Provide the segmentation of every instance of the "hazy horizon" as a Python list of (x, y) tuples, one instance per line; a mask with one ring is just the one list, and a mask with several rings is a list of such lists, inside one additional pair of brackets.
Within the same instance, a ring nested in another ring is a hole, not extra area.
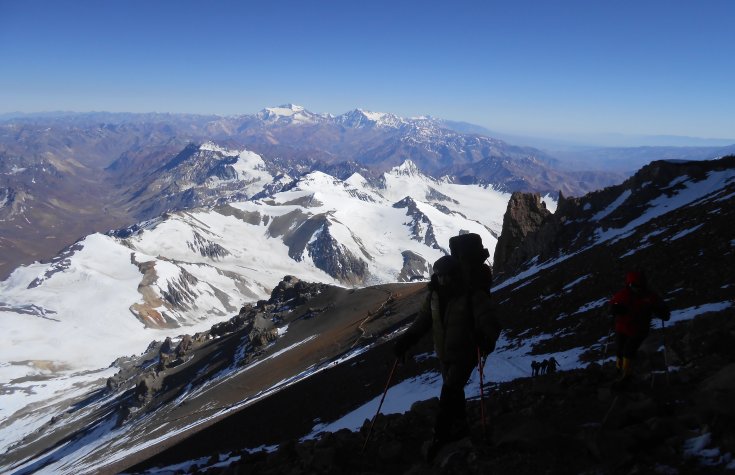
[(294, 1), (254, 4), (224, 0), (213, 4), (193, 0), (164, 2), (131, 1), (116, 3), (85, 0), (32, 0), (0, 4), (0, 65), (0, 112), (77, 111), (162, 112), (228, 115), (253, 113), (263, 108), (293, 102), (315, 112), (342, 113), (357, 107), (409, 117), (425, 115), (473, 124), (516, 136), (560, 138), (619, 135), (735, 139), (735, 96), (730, 82), (735, 72), (735, 34), (729, 23), (735, 15), (735, 2), (715, 0), (700, 4), (664, 1), (602, 3), (573, 0), (558, 2), (433, 2), (307, 3)]
[[(588, 134), (531, 135), (502, 130), (490, 130), (479, 124), (474, 124), (466, 121), (447, 119), (440, 117), (434, 117), (440, 120), (464, 124), (482, 129), (489, 136), (520, 145), (529, 145), (550, 150), (576, 148), (613, 147), (720, 147), (735, 145), (735, 138), (701, 137), (662, 135), (623, 134), (617, 133)], [(257, 110), (227, 115), (219, 114), (205, 114), (186, 112), (151, 111), (143, 112), (92, 110), (87, 111), (57, 110), (26, 112), (17, 111), (0, 113), (0, 120), (11, 120), (15, 118), (42, 117), (62, 117), (68, 115), (85, 115), (100, 114), (123, 115), (178, 115), (230, 117), (253, 115), (267, 108), (277, 107), (277, 105), (270, 105)], [(296, 104), (313, 113), (339, 115), (357, 109), (368, 110), (358, 107), (337, 113), (330, 111), (314, 111), (300, 104)], [(374, 112), (394, 114), (389, 111), (367, 111)]]

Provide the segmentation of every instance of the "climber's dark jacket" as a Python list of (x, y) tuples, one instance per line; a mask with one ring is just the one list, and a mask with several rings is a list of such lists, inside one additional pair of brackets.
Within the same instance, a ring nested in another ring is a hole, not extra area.
[(500, 332), (500, 327), (493, 313), (489, 293), (481, 289), (469, 289), (464, 292), (447, 295), (445, 291), (433, 289), (429, 291), (416, 319), (405, 333), (400, 338), (400, 346), (407, 348), (411, 346), (427, 332), (432, 329), (435, 350), (440, 361), (443, 365), (461, 364), (474, 365), (477, 361), (477, 351), (478, 345), (484, 355), (492, 352)]

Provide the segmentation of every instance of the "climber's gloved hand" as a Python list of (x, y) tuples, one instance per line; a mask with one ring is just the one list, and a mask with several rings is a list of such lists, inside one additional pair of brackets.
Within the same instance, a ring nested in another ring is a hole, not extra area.
[(398, 338), (395, 343), (393, 347), (393, 352), (395, 356), (401, 363), (405, 363), (406, 359), (406, 354), (409, 346), (406, 341), (406, 340), (402, 338)]

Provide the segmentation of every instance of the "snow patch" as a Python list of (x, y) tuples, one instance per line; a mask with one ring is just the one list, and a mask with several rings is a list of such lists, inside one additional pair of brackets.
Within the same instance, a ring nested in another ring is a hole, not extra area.
[(587, 274), (569, 283), (563, 287), (563, 292), (567, 292), (570, 290), (579, 283), (591, 277), (593, 275), (591, 274)]
[[(442, 381), (441, 375), (436, 372), (428, 372), (413, 378), (405, 380), (389, 389), (381, 409), (381, 414), (389, 414), (406, 413), (415, 402), (422, 401), (438, 396)], [(335, 432), (342, 429), (357, 430), (364, 424), (365, 420), (371, 420), (377, 411), (382, 394), (342, 417), (330, 423), (320, 423), (313, 428), (311, 433), (306, 436), (301, 440), (315, 439), (325, 432)]]
[(621, 239), (629, 235), (636, 230), (639, 226), (667, 213), (686, 206), (691, 205), (726, 186), (735, 176), (735, 170), (720, 171), (710, 172), (705, 179), (695, 182), (687, 176), (675, 178), (665, 189), (670, 189), (680, 184), (687, 185), (672, 192), (671, 196), (664, 194), (651, 201), (647, 210), (621, 228), (613, 228), (605, 229), (599, 228), (595, 231), (596, 237), (596, 244), (601, 244), (608, 241)]
[(695, 232), (703, 226), (705, 224), (700, 224), (691, 228), (681, 231), (675, 235), (669, 238), (668, 237), (668, 241), (674, 241), (679, 239), (687, 235)]
[(646, 243), (636, 248), (630, 250), (624, 254), (619, 257), (623, 258), (628, 257), (636, 253), (641, 250), (651, 247), (652, 244), (648, 243)]
[(602, 298), (595, 301), (586, 304), (582, 306), (571, 314), (574, 315), (584, 313), (593, 309), (601, 307), (605, 305), (609, 302), (609, 298)]
[(691, 459), (696, 459), (702, 465), (712, 467), (727, 464), (732, 464), (732, 456), (730, 453), (722, 454), (718, 447), (710, 447), (712, 440), (710, 432), (706, 432), (701, 435), (693, 437), (684, 441), (683, 446), (683, 457)]
[(603, 210), (599, 212), (592, 216), (591, 220), (595, 221), (599, 221), (603, 219), (615, 211), (619, 207), (631, 196), (632, 192), (631, 190), (625, 190), (621, 195)]
[(678, 310), (672, 311), (669, 323), (676, 323), (682, 321), (692, 320), (698, 316), (708, 313), (716, 312), (720, 312), (733, 306), (733, 301), (724, 301), (722, 302), (712, 303), (700, 305)]
[(548, 194), (541, 198), (542, 202), (546, 204), (546, 209), (550, 211), (552, 214), (556, 212), (558, 204), (558, 203), (557, 199), (552, 196), (554, 195)]
[(735, 197), (735, 192), (728, 194), (713, 201), (716, 202), (721, 202), (729, 200), (734, 197)]

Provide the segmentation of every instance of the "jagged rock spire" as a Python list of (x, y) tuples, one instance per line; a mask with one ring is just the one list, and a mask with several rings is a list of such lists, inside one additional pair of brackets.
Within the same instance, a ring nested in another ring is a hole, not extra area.
[[(502, 232), (495, 249), (494, 260), (494, 270), (496, 274), (500, 274), (511, 271), (529, 257), (526, 253), (519, 253), (519, 244), (530, 234), (538, 230), (546, 219), (551, 213), (548, 209), (538, 193), (532, 193), (514, 192), (511, 197), (503, 221)], [(533, 249), (528, 250), (533, 254)]]

